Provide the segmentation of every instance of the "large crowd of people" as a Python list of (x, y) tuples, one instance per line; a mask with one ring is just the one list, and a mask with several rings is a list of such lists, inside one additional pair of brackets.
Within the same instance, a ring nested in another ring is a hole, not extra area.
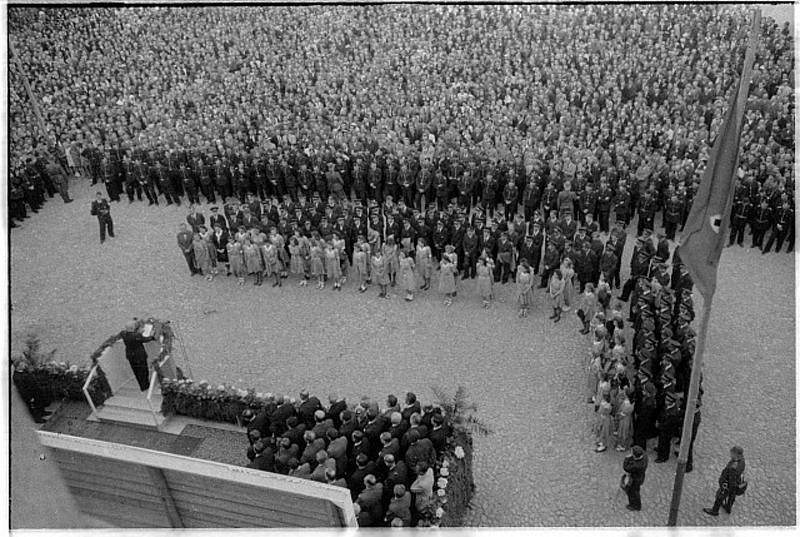
[[(292, 273), (300, 285), (340, 290), (348, 278), (363, 292), (375, 284), (384, 298), (398, 285), (408, 300), (435, 284), (448, 305), (469, 280), (487, 308), (498, 284), (515, 283), (520, 317), (529, 314), (537, 287), (558, 322), (565, 311), (577, 311), (580, 329), (592, 342), (586, 399), (596, 406), (596, 450), (646, 448), (647, 438), (659, 436), (658, 461), (666, 460), (683, 411), (681, 399), (691, 366), (691, 280), (672, 250), (685, 222), (742, 63), (750, 18), (742, 5), (647, 5), (379, 6), (71, 8), (9, 8), (9, 31), (15, 52), (9, 73), (9, 182), (12, 226), (58, 191), (67, 203), (69, 176), (104, 185), (110, 201), (191, 206), (176, 238), (191, 275), (233, 275), (231, 282), (280, 285)], [(305, 403), (298, 408), (277, 399), (272, 410), (255, 418), (250, 456), (257, 467), (349, 486), (366, 525), (413, 522), (417, 508), (388, 515), (428, 473), (437, 446), (408, 462), (415, 441), (394, 427), (430, 427), (437, 413), (410, 412), (392, 402), (384, 412), (367, 403), (361, 416)], [(790, 29), (765, 18), (743, 128), (729, 243), (743, 245), (746, 232), (763, 253), (794, 247), (794, 46)], [(635, 243), (627, 282), (620, 277), (624, 251), (633, 222)], [(629, 302), (634, 341), (625, 344), (623, 302)]]
[[(297, 203), (300, 197), (384, 203), (390, 198), (424, 214), (433, 203), (442, 212), (453, 202), (460, 212), (480, 207), (489, 219), (500, 209), (509, 219), (520, 213), (529, 224), (538, 208), (543, 219), (570, 209), (581, 223), (591, 213), (601, 232), (608, 232), (611, 212), (627, 223), (638, 213), (637, 235), (653, 225), (657, 211), (662, 213), (666, 237), (672, 240), (685, 219), (743, 53), (749, 16), (737, 6), (342, 6), (73, 9), (12, 8), (8, 15), (15, 55), (10, 72), (10, 182), (13, 220), (41, 205), (45, 194), (56, 191), (46, 164), (56, 158), (62, 169), (105, 184), (110, 198), (147, 199), (150, 204), (238, 199), (244, 203), (247, 194)], [(793, 45), (790, 31), (765, 18), (743, 141), (740, 174), (748, 203), (738, 206), (736, 230), (750, 223), (756, 246), (771, 228), (777, 245), (783, 235), (792, 244), (793, 174)], [(22, 78), (28, 79), (47, 133), (43, 134)]]
[(364, 398), (356, 406), (333, 394), (329, 396), (327, 405), (303, 390), (297, 399), (288, 396), (267, 394), (267, 406), (244, 410), (243, 418), (249, 442), (247, 453), (249, 467), (349, 488), (360, 527), (398, 527), (416, 526), (420, 520), (430, 520), (435, 480), (434, 468), (443, 476), (447, 475), (438, 465), (450, 438), (450, 425), (438, 405), (428, 404), (422, 405), (414, 393), (408, 392), (402, 400), (390, 394), (383, 405), (372, 399)]

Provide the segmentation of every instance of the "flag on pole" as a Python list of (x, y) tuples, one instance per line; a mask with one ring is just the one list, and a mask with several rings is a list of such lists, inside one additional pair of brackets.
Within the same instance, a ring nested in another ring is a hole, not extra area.
[(760, 26), (760, 13), (758, 13), (750, 36), (744, 63), (738, 85), (731, 94), (727, 112), (710, 154), (706, 168), (687, 219), (679, 248), (680, 256), (698, 289), (706, 300), (715, 293), (718, 264), (727, 234), (733, 199), (735, 174), (738, 166), (741, 133)]

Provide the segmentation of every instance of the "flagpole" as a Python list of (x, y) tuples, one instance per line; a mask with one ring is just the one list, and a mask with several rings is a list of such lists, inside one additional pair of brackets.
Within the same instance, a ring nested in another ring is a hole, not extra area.
[[(701, 314), (696, 348), (692, 365), (689, 388), (685, 403), (685, 408), (680, 448), (667, 526), (672, 527), (676, 526), (689, 450), (692, 443), (692, 433), (696, 411), (696, 407), (700, 381), (702, 376), (702, 363), (705, 349), (707, 330), (714, 290), (712, 289), (707, 296), (703, 295), (703, 306)], [(750, 81), (749, 76), (745, 76), (748, 66), (752, 67), (758, 34), (760, 30), (760, 10), (754, 8), (750, 37), (738, 89), (739, 95), (734, 102), (741, 101), (743, 95), (745, 100), (748, 92)], [(728, 216), (730, 213), (730, 203), (728, 203)]]
[(676, 526), (678, 513), (682, 492), (684, 475), (687, 463), (689, 449), (691, 444), (696, 405), (702, 373), (702, 362), (705, 348), (707, 328), (710, 315), (713, 294), (703, 301), (696, 347), (691, 372), (688, 396), (685, 401), (685, 411), (677, 466), (667, 526)]

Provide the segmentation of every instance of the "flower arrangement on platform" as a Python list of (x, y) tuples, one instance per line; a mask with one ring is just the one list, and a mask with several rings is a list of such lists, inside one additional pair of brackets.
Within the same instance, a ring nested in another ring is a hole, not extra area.
[(433, 498), (430, 505), (424, 512), (418, 525), (425, 527), (449, 527), (462, 526), (463, 517), (470, 505), (475, 486), (472, 469), (472, 457), (473, 453), (472, 440), (473, 434), (484, 436), (491, 434), (492, 430), (476, 417), (477, 405), (469, 402), (465, 388), (461, 385), (452, 397), (440, 388), (432, 388), (437, 400), (451, 427), (446, 450), (442, 453), (434, 468), (435, 485)]
[(248, 408), (262, 408), (268, 403), (265, 394), (258, 394), (253, 390), (238, 389), (232, 386), (223, 384), (214, 387), (204, 380), (196, 382), (191, 379), (162, 379), (161, 387), (162, 399), (162, 414), (167, 415), (183, 415), (200, 419), (237, 424), (243, 411)]
[[(63, 361), (57, 362), (53, 360), (55, 350), (48, 353), (41, 353), (39, 338), (32, 334), (26, 338), (25, 347), (21, 355), (14, 360), (15, 370), (13, 377), (16, 385), (24, 384), (28, 392), (32, 389), (37, 400), (48, 403), (61, 399), (84, 400), (84, 395), (82, 389), (91, 370), (91, 366), (80, 366)], [(90, 394), (96, 404), (100, 404), (111, 396), (111, 389), (102, 371), (99, 368), (88, 388)]]
[[(141, 331), (147, 323), (153, 326), (151, 335), (161, 344), (158, 359), (160, 362), (164, 357), (171, 354), (173, 349), (174, 334), (169, 321), (163, 321), (153, 318), (144, 319), (134, 318), (137, 324), (136, 330)], [(93, 365), (96, 365), (99, 358), (107, 348), (112, 346), (122, 338), (123, 330), (108, 337), (90, 356)]]

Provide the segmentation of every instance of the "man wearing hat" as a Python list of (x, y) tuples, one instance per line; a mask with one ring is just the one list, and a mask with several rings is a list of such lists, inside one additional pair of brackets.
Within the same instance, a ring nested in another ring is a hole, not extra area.
[(624, 229), (630, 222), (630, 208), (631, 198), (630, 194), (627, 190), (624, 181), (621, 181), (618, 186), (618, 189), (613, 201), (615, 216), (617, 221)]
[(639, 236), (631, 258), (630, 269), (631, 272), (630, 277), (623, 287), (622, 294), (620, 298), (623, 302), (627, 301), (633, 291), (638, 277), (646, 277), (650, 270), (650, 265), (654, 255), (654, 248), (647, 232)]
[(717, 517), (721, 506), (727, 513), (731, 512), (732, 506), (739, 491), (742, 478), (746, 466), (742, 448), (738, 446), (733, 446), (730, 451), (730, 460), (722, 472), (718, 481), (719, 485), (715, 498), (715, 502), (712, 508), (703, 508), (704, 513)]
[(624, 460), (623, 465), (623, 470), (627, 475), (627, 485), (625, 489), (628, 499), (627, 509), (633, 511), (641, 511), (641, 504), (640, 489), (644, 481), (648, 462), (646, 454), (642, 446), (634, 445), (631, 452)]
[(639, 218), (637, 224), (637, 234), (641, 234), (646, 229), (652, 230), (654, 225), (654, 219), (656, 207), (656, 202), (652, 195), (651, 190), (646, 190), (644, 196), (640, 201), (638, 209)]
[(464, 278), (469, 278), (474, 279), (476, 275), (476, 268), (477, 260), (480, 254), (480, 239), (477, 235), (473, 226), (469, 226), (462, 241), (463, 258), (462, 269), (464, 272)]
[(609, 232), (609, 217), (612, 201), (612, 192), (608, 185), (607, 181), (604, 176), (600, 182), (600, 186), (597, 193), (596, 212), (596, 217), (599, 222), (599, 230), (603, 232)]
[(436, 222), (436, 226), (432, 234), (432, 254), (437, 261), (441, 260), (441, 256), (444, 252), (445, 246), (450, 240), (449, 230), (446, 228), (444, 220), (440, 219)]
[(539, 196), (539, 186), (536, 181), (536, 178), (532, 175), (525, 186), (522, 193), (522, 202), (524, 209), (524, 215), (526, 220), (531, 220), (535, 211), (539, 204), (540, 199)]
[(512, 265), (514, 262), (514, 247), (507, 231), (503, 231), (500, 235), (500, 239), (497, 243), (497, 253), (496, 257), (497, 263), (495, 268), (494, 281), (506, 284), (512, 271)]

